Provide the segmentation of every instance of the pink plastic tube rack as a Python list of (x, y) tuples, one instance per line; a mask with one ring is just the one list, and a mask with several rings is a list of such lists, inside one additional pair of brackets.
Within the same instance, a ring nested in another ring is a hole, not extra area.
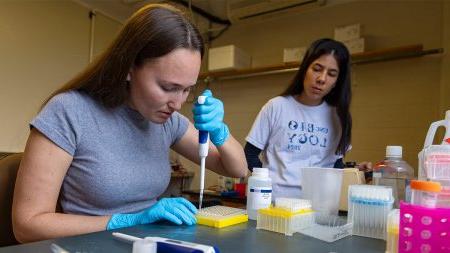
[(398, 249), (400, 253), (450, 253), (450, 208), (429, 208), (417, 205), (401, 202), (400, 207), (400, 218), (399, 241)]

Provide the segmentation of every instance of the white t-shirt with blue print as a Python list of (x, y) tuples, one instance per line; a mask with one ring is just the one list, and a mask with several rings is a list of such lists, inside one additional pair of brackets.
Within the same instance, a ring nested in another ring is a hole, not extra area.
[(304, 105), (299, 102), (292, 96), (279, 96), (270, 100), (264, 105), (256, 119), (249, 134), (245, 140), (263, 151), (261, 159), (263, 166), (269, 168), (270, 177), (272, 178), (273, 190), (273, 198), (282, 197), (290, 197), (301, 198), (301, 168), (306, 167), (332, 167), (338, 158), (342, 158), (342, 155), (336, 155), (335, 152), (341, 136), (341, 127), (335, 108), (324, 102), (317, 106), (310, 106)]

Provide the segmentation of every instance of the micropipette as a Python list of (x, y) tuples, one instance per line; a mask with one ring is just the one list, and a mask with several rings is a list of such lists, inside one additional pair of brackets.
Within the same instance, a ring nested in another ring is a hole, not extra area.
[(60, 246), (54, 243), (53, 242), (50, 246), (51, 251), (54, 253), (68, 253), (70, 252), (66, 250)]
[[(204, 190), (205, 170), (205, 163), (208, 152), (209, 147), (208, 142), (209, 137), (207, 131), (201, 131), (200, 129), (199, 134), (199, 145), (200, 167), (200, 184), (199, 205), (199, 209), (203, 208), (202, 207), (203, 195)], [(198, 99), (198, 104), (204, 104), (206, 100), (207, 96), (199, 96)]]
[[(171, 253), (219, 253), (218, 248), (212, 246), (190, 242), (183, 241), (172, 239), (160, 237), (145, 237), (145, 239), (150, 240), (157, 243), (157, 252), (162, 253), (170, 252)], [(134, 242), (140, 240), (144, 240), (141, 238), (117, 232), (112, 233), (113, 236), (126, 242)]]

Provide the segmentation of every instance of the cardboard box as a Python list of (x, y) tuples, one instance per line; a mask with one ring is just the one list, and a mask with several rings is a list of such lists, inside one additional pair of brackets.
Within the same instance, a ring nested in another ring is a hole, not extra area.
[(364, 172), (356, 168), (344, 168), (343, 171), (343, 179), (341, 189), (341, 194), (339, 204), (339, 210), (346, 211), (348, 210), (348, 189), (350, 185), (359, 184), (365, 184), (365, 181)]
[(295, 48), (284, 48), (283, 53), (283, 61), (284, 63), (295, 62), (301, 62), (306, 52), (306, 47), (297, 47)]
[(334, 39), (341, 42), (354, 40), (355, 39), (359, 39), (361, 36), (361, 25), (359, 24), (354, 24), (350, 25), (341, 27), (336, 27), (334, 30)]
[(208, 71), (218, 71), (238, 69), (242, 69), (251, 67), (251, 57), (241, 49), (233, 45), (229, 45), (225, 46), (219, 47), (209, 49), (208, 64)]
[(345, 41), (343, 42), (348, 49), (351, 55), (352, 54), (360, 53), (364, 52), (365, 48), (365, 42), (364, 38), (359, 38), (357, 39), (352, 40), (348, 41)]

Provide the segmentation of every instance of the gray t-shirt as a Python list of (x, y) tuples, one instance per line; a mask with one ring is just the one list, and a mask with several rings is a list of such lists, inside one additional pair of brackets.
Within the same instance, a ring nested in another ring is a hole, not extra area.
[(84, 93), (77, 91), (70, 91), (53, 97), (38, 115), (32, 120), (31, 125), (37, 129), (58, 146), (74, 157), (65, 177), (60, 192), (60, 201), (63, 211), (67, 213), (90, 215), (108, 215), (116, 213), (133, 213), (144, 209), (154, 204), (156, 200), (165, 190), (169, 184), (171, 171), (169, 160), (169, 148), (182, 137), (188, 128), (188, 119), (176, 112), (163, 124), (157, 124), (145, 119), (141, 114), (125, 105), (110, 109), (103, 106)]

